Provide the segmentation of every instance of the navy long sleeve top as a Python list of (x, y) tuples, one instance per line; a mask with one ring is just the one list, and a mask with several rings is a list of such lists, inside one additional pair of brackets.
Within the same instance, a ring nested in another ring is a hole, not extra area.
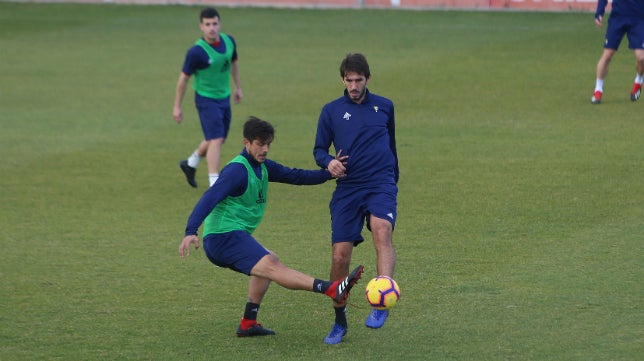
[[(611, 7), (611, 16), (617, 15), (627, 17), (631, 16), (640, 18), (644, 19), (644, 1), (640, 0), (613, 0)], [(604, 16), (606, 6), (607, 6), (609, 0), (598, 0), (595, 16), (596, 19), (600, 16)]]
[(337, 180), (338, 187), (345, 186), (367, 186), (374, 184), (390, 183), (395, 185), (399, 177), (399, 171), (395, 137), (395, 119), (393, 102), (387, 98), (371, 93), (367, 90), (363, 102), (359, 104), (352, 101), (346, 91), (343, 96), (325, 105), (322, 109), (319, 117), (316, 138), (313, 153), (316, 163), (324, 169), (334, 157), (328, 153), (332, 143), (336, 154), (342, 149), (341, 155), (349, 155), (346, 166), (346, 176)]

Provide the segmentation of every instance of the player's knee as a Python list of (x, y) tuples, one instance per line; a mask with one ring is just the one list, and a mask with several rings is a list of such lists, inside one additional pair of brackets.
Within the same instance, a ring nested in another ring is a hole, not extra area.
[(386, 246), (387, 245), (391, 245), (392, 240), (392, 236), (393, 230), (390, 224), (387, 226), (386, 222), (379, 226), (372, 229), (372, 233), (374, 240), (374, 242), (377, 246), (381, 244)]
[(264, 256), (256, 265), (253, 269), (258, 276), (262, 276), (264, 277), (269, 276), (273, 274), (281, 269), (285, 267), (281, 262), (275, 253), (269, 251), (270, 253)]
[(347, 252), (343, 252), (335, 251), (332, 256), (332, 261), (334, 265), (339, 266), (346, 266), (347, 268), (350, 263), (351, 257), (351, 253)]
[(272, 259), (277, 262), (280, 262), (279, 256), (274, 252), (269, 250), (269, 257), (270, 255)]

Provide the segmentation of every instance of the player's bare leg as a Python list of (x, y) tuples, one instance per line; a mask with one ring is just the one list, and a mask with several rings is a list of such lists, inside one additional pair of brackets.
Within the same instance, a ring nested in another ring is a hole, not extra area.
[(604, 49), (602, 55), (599, 60), (597, 66), (597, 71), (596, 75), (598, 79), (605, 79), (608, 73), (610, 64), (614, 55), (616, 51), (613, 49)]
[(644, 75), (644, 49), (635, 49), (634, 52), (636, 59), (636, 70), (637, 74), (642, 75)]
[[(330, 274), (330, 280), (336, 280), (341, 279), (346, 276), (349, 272), (350, 265), (354, 243), (352, 242), (338, 242), (333, 244), (332, 249), (332, 262)], [(348, 328), (346, 317), (346, 301), (342, 300), (341, 302), (333, 302), (335, 317), (334, 324), (330, 332), (324, 339), (324, 343), (329, 344), (337, 344), (341, 342), (343, 337), (346, 335)]]
[(300, 272), (289, 268), (279, 261), (278, 257), (272, 253), (263, 257), (251, 270), (251, 275), (275, 281), (278, 284), (283, 287), (294, 290), (311, 290), (314, 281), (313, 277), (304, 274)]
[(638, 100), (640, 97), (642, 89), (642, 84), (644, 76), (644, 49), (635, 49), (634, 52), (636, 59), (636, 75), (633, 86), (631, 92), (631, 100), (634, 101)]
[(370, 218), (370, 227), (374, 242), (374, 246), (377, 254), (377, 267), (378, 275), (387, 276), (393, 278), (394, 270), (395, 269), (396, 255), (392, 240), (393, 226), (389, 221), (371, 215)]
[(249, 284), (248, 301), (259, 304), (262, 302), (263, 298), (267, 291), (271, 283), (270, 279), (254, 276), (250, 276)]
[[(370, 215), (370, 226), (377, 255), (377, 265), (378, 275), (387, 276), (393, 278), (396, 260), (396, 254), (392, 243), (393, 225), (387, 220)], [(365, 325), (370, 328), (379, 328), (383, 326), (389, 314), (389, 310), (379, 310), (374, 308), (367, 318)]]
[(210, 186), (214, 184), (218, 177), (219, 173), (220, 158), (221, 150), (223, 144), (225, 140), (224, 138), (216, 138), (207, 141), (207, 146), (206, 159), (207, 163)]
[(319, 293), (323, 293), (338, 302), (345, 301), (351, 288), (361, 277), (363, 267), (359, 266), (347, 276), (335, 282), (319, 280), (287, 267), (281, 263), (275, 254), (271, 253), (263, 257), (251, 270), (251, 279), (249, 285), (249, 294), (245, 314), (241, 321), (237, 331), (237, 336), (253, 336), (274, 335), (274, 331), (262, 327), (256, 320), (256, 313), (263, 298), (270, 284), (271, 280), (286, 288), (294, 290), (305, 290)]
[(614, 55), (616, 50), (614, 49), (607, 49), (605, 48), (597, 64), (596, 75), (596, 84), (595, 88), (591, 102), (594, 104), (598, 104), (601, 102), (601, 98), (603, 94), (603, 86), (604, 80), (608, 74), (609, 66)]
[(281, 263), (275, 254), (271, 253), (263, 257), (251, 270), (251, 275), (272, 280), (281, 286), (293, 290), (303, 290), (325, 294), (338, 302), (344, 300), (355, 283), (360, 279), (362, 272), (362, 266), (338, 280), (332, 281), (325, 281), (319, 280), (296, 270), (290, 268)]
[(250, 275), (248, 298), (243, 316), (237, 329), (237, 337), (244, 337), (274, 335), (275, 331), (264, 328), (261, 324), (257, 322), (257, 317), (262, 300), (270, 285), (271, 281), (270, 279)]

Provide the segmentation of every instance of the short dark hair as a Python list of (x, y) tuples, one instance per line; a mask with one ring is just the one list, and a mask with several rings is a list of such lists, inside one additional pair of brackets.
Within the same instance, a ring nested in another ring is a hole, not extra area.
[(200, 14), (200, 22), (204, 19), (219, 18), (221, 19), (219, 14), (217, 10), (216, 9), (211, 7), (207, 7), (202, 10)]
[(261, 141), (270, 143), (274, 139), (274, 135), (275, 131), (272, 125), (268, 122), (258, 118), (254, 116), (250, 116), (244, 125), (243, 132), (243, 137), (251, 142), (257, 139)]
[(365, 76), (368, 80), (370, 77), (370, 72), (369, 65), (364, 55), (360, 53), (349, 53), (343, 60), (340, 66), (340, 74), (343, 79), (348, 72), (354, 72)]

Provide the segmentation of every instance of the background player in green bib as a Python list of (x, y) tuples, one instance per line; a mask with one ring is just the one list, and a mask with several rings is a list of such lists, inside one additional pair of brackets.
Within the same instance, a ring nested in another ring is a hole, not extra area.
[[(272, 280), (288, 289), (308, 291), (325, 294), (337, 302), (345, 301), (351, 288), (361, 276), (363, 267), (358, 265), (348, 276), (334, 282), (317, 279), (287, 267), (281, 263), (275, 254), (265, 248), (251, 235), (262, 220), (268, 198), (268, 182), (278, 182), (299, 185), (313, 185), (323, 183), (333, 178), (328, 170), (306, 170), (289, 168), (267, 158), (268, 151), (274, 137), (274, 130), (271, 124), (252, 116), (244, 125), (243, 136), (244, 150), (224, 167), (216, 183), (206, 191), (193, 210), (188, 220), (184, 238), (179, 247), (179, 254), (182, 258), (189, 253), (191, 243), (199, 249), (198, 229), (204, 221), (203, 242), (205, 253), (212, 263), (250, 276), (248, 298), (244, 314), (237, 330), (237, 336), (250, 336), (273, 335), (274, 331), (264, 328), (256, 320), (260, 304)], [(344, 162), (347, 157), (338, 157), (339, 162)], [(336, 177), (344, 177), (341, 173)]]
[(220, 17), (218, 11), (213, 8), (205, 8), (200, 14), (200, 28), (203, 34), (188, 51), (176, 86), (173, 117), (177, 123), (181, 123), (183, 119), (182, 103), (190, 77), (194, 74), (193, 87), (195, 91), (195, 101), (204, 135), (204, 139), (193, 153), (186, 159), (180, 162), (180, 168), (184, 173), (189, 184), (193, 187), (197, 187), (195, 176), (197, 166), (201, 158), (206, 157), (208, 168), (209, 182), (212, 186), (218, 177), (221, 147), (228, 135), (232, 115), (230, 103), (230, 79), (232, 78), (235, 87), (233, 95), (235, 103), (239, 103), (243, 97), (239, 76), (237, 49), (236, 42), (232, 36), (220, 32)]

